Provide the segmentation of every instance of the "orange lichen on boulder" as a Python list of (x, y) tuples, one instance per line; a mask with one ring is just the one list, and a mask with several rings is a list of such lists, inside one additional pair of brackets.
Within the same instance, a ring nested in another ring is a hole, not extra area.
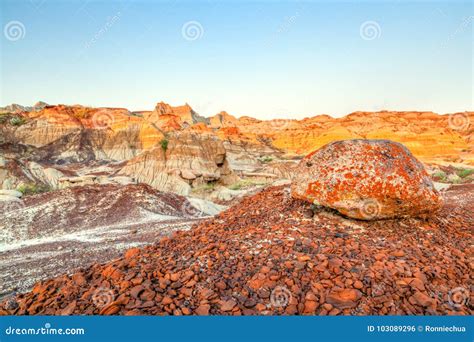
[(441, 207), (442, 203), (441, 197), (434, 187), (424, 167), (402, 144), (386, 140), (360, 140), (338, 141), (328, 144), (306, 156), (300, 163), (296, 169), (292, 181), (292, 196), (319, 205), (332, 208), (349, 217), (367, 220), (391, 218), (405, 216), (415, 216), (436, 211)]

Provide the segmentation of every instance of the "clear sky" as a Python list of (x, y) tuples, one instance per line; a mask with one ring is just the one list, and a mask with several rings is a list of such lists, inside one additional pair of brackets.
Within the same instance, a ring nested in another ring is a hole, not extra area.
[(208, 116), (223, 110), (238, 116), (249, 115), (260, 118), (284, 117), (299, 118), (325, 113), (339, 116), (358, 110), (432, 110), (440, 113), (473, 110), (473, 32), (474, 14), (472, 1), (413, 2), (409, 1), (362, 2), (306, 1), (105, 1), (1, 0), (1, 54), (0, 105), (15, 103), (30, 105), (40, 100), (53, 104), (61, 103), (121, 107), (137, 110), (151, 109), (161, 100), (176, 106), (187, 102), (201, 114)]

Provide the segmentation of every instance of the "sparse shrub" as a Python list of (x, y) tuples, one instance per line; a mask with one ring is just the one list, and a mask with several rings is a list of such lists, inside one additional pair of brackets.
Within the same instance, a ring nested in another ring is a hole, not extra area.
[(10, 124), (14, 126), (20, 126), (24, 124), (25, 124), (26, 120), (23, 117), (19, 116), (13, 116), (10, 120)]
[(0, 124), (3, 124), (7, 122), (9, 117), (9, 114), (11, 113), (5, 112), (1, 113), (0, 114)]
[(241, 183), (243, 182), (237, 182), (237, 183), (230, 185), (229, 188), (231, 190), (240, 190), (245, 186)]
[(168, 147), (169, 141), (165, 138), (160, 141), (161, 148), (162, 148), (164, 152), (166, 152)]
[(201, 185), (196, 187), (192, 189), (192, 192), (197, 193), (195, 192), (200, 192), (204, 191), (206, 192), (210, 192), (214, 190), (216, 186), (216, 182), (214, 181)]
[(268, 163), (272, 161), (273, 161), (273, 157), (269, 156), (264, 156), (259, 159), (262, 163)]
[(78, 107), (77, 109), (76, 107), (73, 113), (73, 116), (79, 119), (83, 119), (88, 117), (91, 110), (90, 108), (86, 107)]
[(445, 182), (443, 181), (447, 181), (447, 176), (445, 172), (441, 171), (439, 171), (435, 172), (432, 176), (435, 180), (439, 180)]
[(461, 169), (456, 171), (457, 175), (461, 178), (465, 178), (469, 176), (474, 173), (474, 169)]
[(267, 184), (265, 182), (261, 182), (250, 180), (242, 180), (233, 184), (228, 187), (231, 190), (241, 190), (241, 189), (255, 185), (263, 185)]
[(215, 189), (216, 185), (216, 183), (214, 182), (209, 182), (204, 185), (203, 185), (202, 189), (206, 191), (213, 191)]
[(51, 191), (51, 188), (47, 185), (39, 183), (31, 183), (27, 184), (23, 184), (21, 185), (16, 189), (19, 191), (25, 196), (31, 195), (38, 194)]

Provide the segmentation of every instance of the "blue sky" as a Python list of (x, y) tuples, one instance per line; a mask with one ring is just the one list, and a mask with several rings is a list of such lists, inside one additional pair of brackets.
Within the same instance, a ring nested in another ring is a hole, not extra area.
[[(2, 0), (1, 5), (1, 76), (0, 105), (15, 103), (30, 105), (40, 100), (53, 104), (57, 103), (123, 107), (133, 110), (152, 109), (158, 100), (177, 105), (187, 102), (203, 115), (209, 116), (223, 110), (238, 116), (249, 115), (261, 118), (283, 117), (300, 118), (324, 113), (339, 116), (358, 110), (429, 110), (446, 113), (473, 109), (473, 7), (470, 1), (413, 2), (409, 1), (364, 2), (284, 1), (103, 1)], [(19, 32), (14, 30), (20, 22)]]

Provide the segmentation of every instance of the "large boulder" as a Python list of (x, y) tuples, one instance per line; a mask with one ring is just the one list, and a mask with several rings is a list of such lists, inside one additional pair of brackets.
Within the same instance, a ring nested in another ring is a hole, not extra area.
[(422, 164), (402, 144), (387, 140), (360, 140), (338, 141), (328, 144), (306, 156), (295, 169), (292, 179), (291, 193), (294, 198), (305, 200), (314, 204), (332, 208), (349, 217), (366, 220), (385, 219), (406, 216), (417, 216), (421, 214), (431, 213), (439, 209), (442, 204), (442, 200)]

